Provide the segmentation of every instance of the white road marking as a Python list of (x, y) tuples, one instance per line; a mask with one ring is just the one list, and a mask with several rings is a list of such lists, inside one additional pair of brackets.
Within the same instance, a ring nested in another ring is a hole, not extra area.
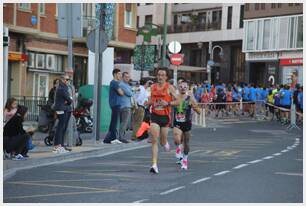
[(237, 166), (232, 169), (238, 169), (248, 166), (250, 164), (241, 164)]
[(192, 184), (196, 184), (207, 180), (211, 179), (211, 177), (205, 177), (207, 178), (203, 178), (195, 181), (193, 182), (192, 183)]
[(272, 155), (277, 156), (281, 155), (281, 153), (280, 153), (276, 153)]
[(278, 172), (274, 173), (277, 174), (283, 175), (296, 176), (303, 176), (303, 173), (292, 173)]
[(290, 146), (288, 146), (287, 149), (289, 150), (294, 149)]
[(186, 186), (182, 186), (180, 187), (174, 188), (161, 193), (159, 194), (161, 195), (165, 195), (173, 192), (178, 190), (186, 188), (184, 187)]
[(260, 160), (256, 160), (248, 162), (249, 163), (251, 164), (261, 162), (263, 160), (258, 159)]
[(150, 199), (141, 199), (143, 200), (139, 200), (132, 203), (141, 203)]
[(275, 158), (272, 156), (268, 156), (261, 159), (266, 159), (264, 160)]
[(228, 171), (224, 171), (214, 174), (214, 176), (218, 176), (226, 174), (230, 172), (231, 171), (226, 170)]
[(284, 152), (288, 152), (288, 150), (286, 149), (281, 151), (283, 154)]

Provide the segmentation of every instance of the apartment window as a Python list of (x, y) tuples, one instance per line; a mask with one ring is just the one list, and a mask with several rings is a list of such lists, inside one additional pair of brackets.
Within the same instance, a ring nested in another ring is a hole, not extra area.
[(296, 22), (296, 17), (291, 17), (289, 21), (289, 46), (290, 48), (294, 48), (295, 46), (295, 27), (294, 29)]
[(263, 49), (269, 49), (270, 47), (269, 48), (270, 38), (270, 34), (271, 24), (271, 20), (264, 20), (264, 24), (263, 37)]
[(131, 27), (133, 26), (132, 17), (133, 16), (132, 13), (132, 7), (131, 3), (126, 3), (125, 6), (125, 27)]
[(227, 23), (227, 29), (231, 29), (232, 27), (232, 7), (231, 6), (229, 7), (228, 8)]
[(207, 18), (207, 13), (206, 12), (202, 12), (198, 14), (198, 22), (201, 24), (206, 24)]
[(259, 10), (259, 3), (255, 3), (255, 10)]
[(303, 46), (303, 17), (301, 16), (298, 17), (297, 30), (297, 46), (295, 47), (299, 48), (302, 48)]
[(240, 19), (239, 28), (243, 28), (243, 24), (244, 14), (244, 5), (241, 5), (240, 8)]
[(137, 6), (140, 6), (140, 3), (137, 3)]
[(45, 55), (43, 54), (36, 54), (36, 68), (45, 68)]
[(213, 11), (212, 14), (212, 22), (221, 22), (222, 11), (220, 10), (216, 11)]
[(255, 23), (254, 21), (250, 21), (248, 22), (247, 31), (247, 50), (252, 50), (254, 49), (255, 31)]
[(280, 3), (278, 3), (278, 8), (281, 8), (282, 6), (282, 4)]
[(152, 22), (153, 16), (151, 15), (146, 15), (145, 18), (145, 24), (152, 24)]
[(29, 3), (19, 3), (19, 8), (22, 9), (27, 10), (31, 10), (31, 4)]
[(279, 48), (282, 49), (287, 48), (288, 33), (289, 23), (289, 18), (287, 17), (282, 17), (284, 18), (280, 18), (279, 36)]
[(56, 70), (56, 55), (47, 54), (46, 57), (46, 68), (50, 70)]
[(40, 3), (39, 6), (39, 10), (40, 14), (44, 15), (45, 13), (45, 4), (44, 3)]
[(257, 27), (257, 35), (256, 39), (257, 43), (256, 49), (259, 50), (263, 49), (262, 48), (263, 34), (263, 22), (264, 21), (261, 20), (257, 21), (258, 26)]
[(35, 59), (35, 53), (30, 52), (29, 54), (28, 52), (28, 59), (27, 66), (33, 68), (34, 67)]
[(245, 11), (249, 11), (249, 4), (247, 2), (245, 5)]
[(265, 8), (265, 3), (261, 3), (261, 9), (264, 10)]
[(275, 3), (271, 3), (271, 8), (276, 8), (276, 4)]
[(94, 16), (93, 13), (93, 4), (89, 3), (83, 3), (82, 6), (83, 16), (88, 17)]

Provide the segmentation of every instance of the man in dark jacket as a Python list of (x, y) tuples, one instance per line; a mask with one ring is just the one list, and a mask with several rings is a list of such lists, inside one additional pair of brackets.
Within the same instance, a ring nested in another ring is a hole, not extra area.
[(59, 153), (59, 154), (68, 152), (68, 150), (67, 149), (63, 147), (63, 140), (65, 132), (67, 122), (68, 114), (69, 109), (70, 111), (70, 106), (68, 106), (72, 103), (72, 99), (68, 91), (68, 86), (69, 76), (65, 75), (66, 76), (62, 76), (57, 89), (55, 93), (55, 100), (53, 110), (56, 111), (57, 117), (59, 121), (57, 127), (54, 139), (54, 147), (53, 152), (55, 153)]

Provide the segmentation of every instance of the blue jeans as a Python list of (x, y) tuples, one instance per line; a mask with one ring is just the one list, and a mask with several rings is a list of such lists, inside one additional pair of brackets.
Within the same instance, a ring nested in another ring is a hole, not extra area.
[(111, 121), (109, 126), (109, 130), (106, 136), (105, 137), (103, 142), (105, 143), (109, 143), (114, 140), (117, 139), (118, 132), (117, 130), (117, 126), (119, 118), (120, 112), (120, 107), (119, 105), (117, 106), (111, 107), (112, 112), (111, 113)]

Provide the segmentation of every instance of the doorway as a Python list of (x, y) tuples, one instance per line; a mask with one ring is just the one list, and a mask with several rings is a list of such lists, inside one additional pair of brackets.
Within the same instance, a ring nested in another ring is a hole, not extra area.
[(257, 62), (255, 63), (250, 63), (250, 71), (249, 82), (258, 85), (264, 85), (266, 81), (266, 63), (262, 62)]

